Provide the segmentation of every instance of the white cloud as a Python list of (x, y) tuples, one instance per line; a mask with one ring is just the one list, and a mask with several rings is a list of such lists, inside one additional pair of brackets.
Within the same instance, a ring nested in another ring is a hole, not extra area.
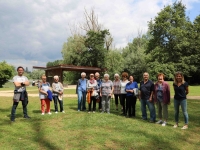
[[(68, 24), (72, 24), (83, 21), (83, 17), (84, 7), (88, 10), (93, 7), (99, 18), (99, 22), (104, 25), (105, 28), (109, 29), (114, 38), (114, 45), (117, 47), (124, 47), (130, 39), (137, 36), (138, 30), (142, 30), (144, 34), (147, 30), (147, 23), (150, 19), (155, 17), (157, 14), (165, 5), (172, 4), (174, 0), (119, 0), (112, 1), (102, 0), (61, 0), (57, 1), (53, 0), (22, 0), (20, 1), (11, 0), (7, 1), (0, 1), (0, 53), (0, 61), (5, 60), (15, 65), (22, 65), (30, 67), (34, 65), (44, 66), (49, 61), (53, 61), (58, 59), (62, 59), (61, 52), (63, 42), (65, 42), (70, 35)], [(199, 3), (200, 0), (182, 0), (188, 9), (192, 9), (193, 3)]]

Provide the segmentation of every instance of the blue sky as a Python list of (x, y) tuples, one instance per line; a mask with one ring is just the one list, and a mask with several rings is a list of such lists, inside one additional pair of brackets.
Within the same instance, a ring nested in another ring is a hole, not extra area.
[[(27, 67), (31, 70), (33, 66), (45, 66), (47, 62), (62, 59), (61, 51), (63, 44), (71, 34), (69, 26), (83, 22), (83, 17), (84, 7), (88, 10), (93, 7), (99, 19), (99, 21), (105, 28), (109, 29), (114, 39), (113, 45), (118, 48), (121, 48), (126, 46), (129, 40), (137, 36), (138, 30), (142, 30), (143, 34), (148, 30), (147, 23), (150, 19), (155, 17), (160, 10), (165, 6), (174, 2), (174, 0), (117, 0), (113, 1), (101, 0), (61, 0), (57, 1), (53, 0), (19, 0), (21, 1), (13, 0), (0, 0), (0, 61), (4, 60), (15, 66), (21, 65)], [(186, 5), (187, 9), (186, 13), (190, 18), (193, 21), (196, 16), (200, 14), (200, 0), (181, 0)]]

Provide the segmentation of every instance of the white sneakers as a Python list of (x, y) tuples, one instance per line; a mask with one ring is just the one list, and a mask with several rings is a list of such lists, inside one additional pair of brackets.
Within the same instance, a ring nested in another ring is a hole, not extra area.
[[(53, 113), (49, 112), (47, 113), (50, 115)], [(45, 115), (45, 113), (40, 114), (43, 115)]]
[(162, 122), (162, 120), (160, 120), (155, 123), (157, 124), (161, 124)]
[(164, 121), (162, 124), (162, 126), (166, 126), (167, 122)]
[(44, 113), (40, 114), (42, 115), (46, 114)]
[(160, 120), (155, 123), (157, 124), (162, 124), (162, 126), (166, 126), (167, 122), (165, 120), (164, 122), (161, 120)]

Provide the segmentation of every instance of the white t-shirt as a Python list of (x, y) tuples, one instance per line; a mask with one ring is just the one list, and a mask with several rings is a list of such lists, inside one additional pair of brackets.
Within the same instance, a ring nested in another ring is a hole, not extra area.
[[(46, 92), (51, 89), (50, 88), (50, 87), (49, 83), (42, 83), (41, 87), (41, 91), (42, 90)], [(40, 92), (39, 91), (39, 95), (40, 99), (46, 99), (46, 95)], [(40, 88), (40, 87), (39, 86), (39, 88)]]
[(121, 81), (120, 85), (121, 89), (121, 94), (126, 94), (127, 92), (125, 90), (126, 84), (130, 81), (127, 80), (125, 81)]
[[(19, 83), (24, 82), (28, 81), (28, 78), (24, 76), (19, 76), (17, 75), (13, 77), (13, 82), (21, 82)], [(21, 92), (26, 90), (26, 86), (22, 86), (18, 87), (15, 86), (15, 90), (18, 90), (16, 91)]]

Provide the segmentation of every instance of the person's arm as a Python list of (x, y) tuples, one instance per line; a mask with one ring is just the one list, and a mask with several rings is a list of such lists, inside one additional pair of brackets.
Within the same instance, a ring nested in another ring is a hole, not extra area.
[(170, 93), (170, 87), (168, 83), (167, 82), (167, 86), (166, 93), (167, 91), (166, 95), (167, 93), (167, 99), (168, 103), (166, 104), (170, 104), (170, 98), (171, 100)]
[(152, 84), (150, 90), (151, 94), (150, 92), (150, 96), (149, 101), (152, 102), (153, 95), (154, 91), (154, 84)]
[(39, 87), (39, 92), (43, 94), (48, 95), (48, 93), (42, 89), (42, 86)]
[(59, 82), (61, 90), (60, 94), (63, 94), (64, 90), (63, 84)]
[(100, 95), (102, 98), (102, 87), (101, 85), (99, 91), (100, 89)]
[(138, 94), (138, 99), (141, 100), (141, 82), (139, 87), (138, 91), (139, 89)]

